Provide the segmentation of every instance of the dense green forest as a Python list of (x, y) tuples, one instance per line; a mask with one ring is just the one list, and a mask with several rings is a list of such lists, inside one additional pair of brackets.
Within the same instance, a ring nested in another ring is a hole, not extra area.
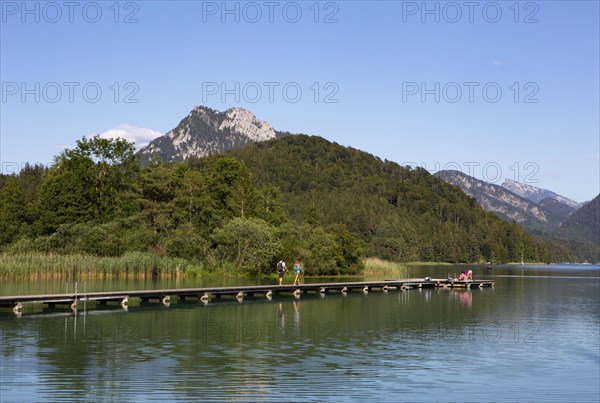
[[(481, 209), (472, 198), (421, 169), (412, 169), (315, 137), (295, 135), (245, 147), (223, 155), (177, 163), (154, 163), (140, 169), (132, 144), (125, 141), (83, 137), (75, 148), (61, 153), (50, 167), (26, 166), (18, 175), (0, 176), (0, 245), (3, 259), (19, 256), (27, 260), (42, 254), (74, 256), (124, 260), (123, 269), (127, 274), (136, 273), (135, 261), (145, 261), (151, 274), (188, 270), (192, 267), (259, 275), (273, 272), (275, 262), (280, 258), (291, 261), (299, 256), (309, 275), (353, 274), (361, 271), (365, 255), (394, 261), (497, 262), (521, 261), (521, 253), (526, 261), (574, 261), (577, 257), (563, 245), (531, 237), (517, 224), (508, 224)], [(97, 274), (115, 273), (101, 265)]]
[(333, 143), (319, 137), (296, 135), (273, 141), (258, 143), (253, 146), (229, 151), (227, 155), (245, 162), (257, 186), (276, 186), (285, 196), (283, 200), (285, 210), (293, 221), (317, 223), (321, 225), (342, 224), (361, 238), (367, 255), (395, 261), (481, 262), (488, 261), (496, 263), (517, 262), (523, 259), (530, 262), (552, 262), (599, 261), (600, 250), (597, 245), (557, 240), (532, 236), (515, 223), (507, 223), (480, 208), (475, 199), (468, 196), (457, 187), (440, 180), (423, 169), (413, 169), (388, 161), (384, 161), (365, 152)]
[(571, 215), (561, 226), (556, 232), (556, 236), (567, 239), (592, 242), (597, 245), (600, 245), (600, 195), (599, 195), (583, 206)]

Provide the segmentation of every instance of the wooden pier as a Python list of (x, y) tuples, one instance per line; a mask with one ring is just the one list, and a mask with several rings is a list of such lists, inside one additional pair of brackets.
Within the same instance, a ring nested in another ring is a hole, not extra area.
[(423, 279), (410, 279), (356, 282), (312, 283), (297, 285), (271, 285), (195, 288), (121, 291), (113, 292), (95, 292), (79, 294), (75, 293), (38, 295), (0, 296), (0, 308), (10, 308), (16, 314), (20, 314), (24, 304), (44, 304), (51, 308), (61, 305), (70, 307), (74, 312), (82, 302), (95, 302), (99, 305), (105, 305), (109, 302), (117, 303), (126, 308), (131, 298), (136, 298), (143, 302), (157, 302), (168, 305), (173, 297), (183, 301), (187, 299), (196, 299), (204, 303), (226, 296), (232, 296), (240, 302), (247, 296), (260, 296), (270, 300), (274, 295), (283, 294), (290, 294), (297, 298), (306, 293), (325, 294), (332, 292), (337, 292), (343, 294), (355, 291), (366, 293), (373, 291), (406, 290), (428, 288), (481, 288), (494, 286), (495, 282), (490, 280), (460, 281), (454, 281), (447, 279), (433, 279), (428, 277)]

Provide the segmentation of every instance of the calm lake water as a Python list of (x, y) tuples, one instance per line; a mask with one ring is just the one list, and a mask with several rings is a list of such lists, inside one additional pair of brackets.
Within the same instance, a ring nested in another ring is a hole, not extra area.
[[(258, 298), (201, 304), (196, 302), (174, 303), (169, 306), (131, 304), (128, 311), (112, 307), (74, 314), (67, 310), (43, 311), (41, 307), (28, 310), (18, 319), (7, 309), (0, 311), (0, 402), (25, 401), (341, 401), (422, 401), (599, 402), (600, 394), (600, 266), (542, 266), (475, 268), (475, 277), (496, 279), (496, 287), (470, 290), (421, 290), (339, 294), (333, 293), (323, 297), (304, 294), (298, 301), (289, 295), (276, 296), (271, 302)], [(238, 284), (249, 281), (228, 279), (159, 282), (117, 281), (85, 283), (86, 290), (182, 287)], [(0, 295), (62, 291), (75, 286), (62, 281), (7, 283), (0, 285)], [(410, 267), (407, 277), (443, 277), (462, 268), (449, 266)]]

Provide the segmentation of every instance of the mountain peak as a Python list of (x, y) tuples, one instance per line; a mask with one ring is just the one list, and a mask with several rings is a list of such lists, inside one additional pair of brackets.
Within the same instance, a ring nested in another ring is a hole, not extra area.
[(237, 107), (233, 107), (225, 112), (225, 118), (219, 127), (220, 130), (230, 129), (231, 130), (238, 133), (243, 134), (254, 141), (263, 141), (272, 139), (276, 137), (276, 132), (269, 123), (259, 120), (252, 113), (245, 109)]
[(279, 135), (269, 123), (260, 120), (253, 114), (247, 110), (239, 107), (230, 108), (224, 112), (217, 111), (205, 106), (196, 106), (189, 113), (176, 127), (163, 136), (157, 138), (139, 152), (140, 160), (143, 166), (156, 156), (165, 162), (180, 161), (193, 157), (201, 157), (221, 153), (229, 149), (237, 148), (251, 143), (269, 140)]
[(506, 178), (501, 186), (520, 196), (532, 201), (538, 203), (545, 199), (550, 198), (554, 199), (559, 202), (576, 209), (582, 206), (582, 204), (573, 200), (546, 189), (539, 188), (534, 186), (514, 181), (510, 179)]

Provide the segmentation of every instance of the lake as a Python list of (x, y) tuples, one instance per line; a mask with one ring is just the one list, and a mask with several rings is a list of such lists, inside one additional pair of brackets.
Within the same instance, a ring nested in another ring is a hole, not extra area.
[[(470, 290), (441, 289), (339, 294), (303, 295), (298, 301), (288, 294), (274, 297), (270, 302), (262, 298), (248, 298), (240, 303), (233, 299), (204, 305), (196, 301), (163, 305), (132, 303), (127, 311), (115, 306), (74, 314), (68, 310), (42, 311), (41, 307), (26, 309), (20, 318), (5, 309), (0, 312), (0, 402), (25, 401), (339, 401), (422, 401), (599, 402), (600, 394), (600, 267), (596, 265), (530, 266), (475, 267), (475, 278), (495, 279), (496, 287)], [(258, 283), (241, 279), (149, 281), (121, 280), (78, 282), (79, 290), (191, 287)], [(56, 281), (6, 282), (0, 286), (2, 295), (47, 292), (64, 292), (75, 284)], [(410, 266), (408, 277), (445, 277), (464, 268), (456, 266)]]

